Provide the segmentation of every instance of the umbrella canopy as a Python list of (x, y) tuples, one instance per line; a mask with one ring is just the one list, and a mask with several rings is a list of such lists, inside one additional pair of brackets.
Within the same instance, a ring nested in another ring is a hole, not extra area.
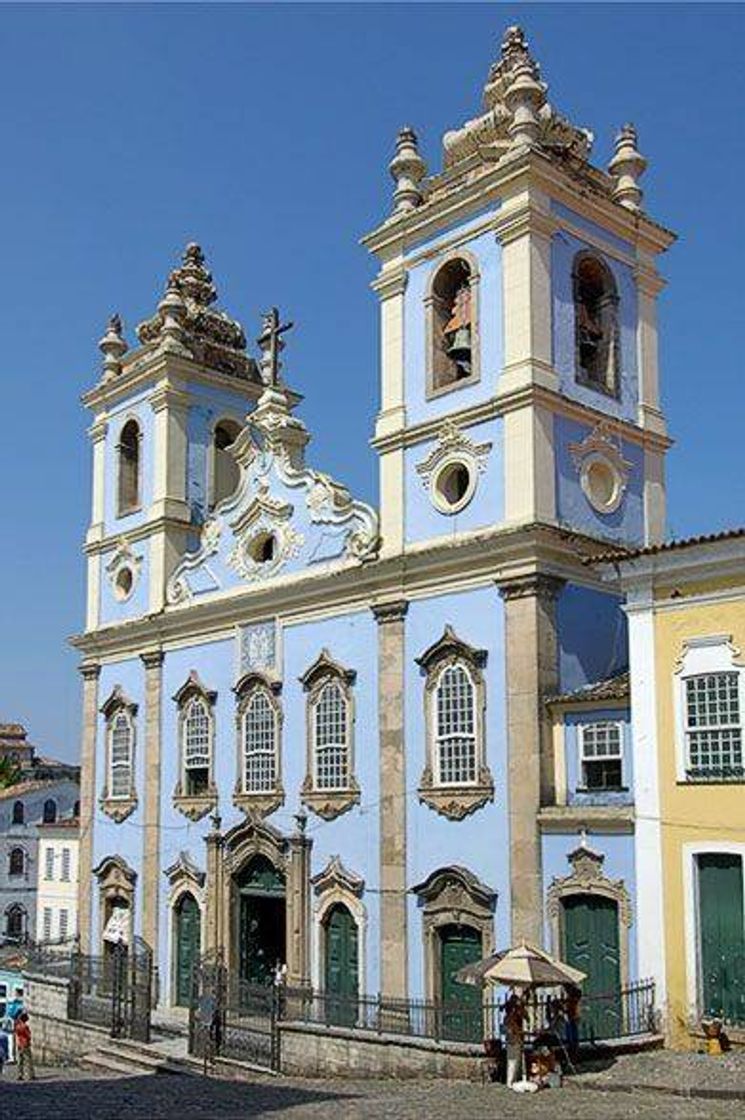
[(585, 980), (586, 974), (558, 960), (542, 950), (523, 942), (520, 946), (493, 954), (478, 962), (466, 966), (455, 973), (455, 981), (479, 987), (488, 984), (522, 987), (547, 987), (566, 984), (579, 985)]

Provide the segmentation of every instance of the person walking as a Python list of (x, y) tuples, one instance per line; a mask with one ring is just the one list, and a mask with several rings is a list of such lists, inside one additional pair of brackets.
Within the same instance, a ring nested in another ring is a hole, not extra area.
[(30, 1080), (35, 1080), (35, 1074), (32, 1049), (32, 1040), (31, 1031), (28, 1020), (28, 1015), (27, 1011), (22, 1011), (16, 1018), (14, 1033), (18, 1066), (18, 1081)]

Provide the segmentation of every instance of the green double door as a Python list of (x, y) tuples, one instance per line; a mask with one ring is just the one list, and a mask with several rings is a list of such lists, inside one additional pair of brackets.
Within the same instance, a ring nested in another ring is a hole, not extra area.
[(745, 1023), (745, 921), (743, 907), (743, 870), (741, 857), (723, 853), (706, 853), (698, 856), (698, 896), (701, 1012), (705, 1015), (721, 1017), (735, 1023)]
[(339, 1025), (353, 1026), (356, 1020), (359, 979), (359, 963), (358, 928), (350, 911), (342, 904), (334, 904), (328, 913), (325, 922), (325, 985), (327, 1016), (329, 1022)]
[(175, 910), (175, 929), (176, 951), (175, 976), (175, 1003), (180, 1006), (189, 1006), (192, 998), (192, 970), (199, 960), (201, 936), (200, 932), (201, 918), (199, 907), (192, 894), (186, 893), (179, 898)]
[(460, 983), (455, 979), (457, 972), (466, 965), (479, 961), (483, 956), (481, 933), (472, 927), (457, 925), (449, 925), (442, 928), (439, 933), (440, 969), (440, 988), (442, 1004), (442, 1036), (448, 1039), (462, 1041), (481, 1041), (483, 1032), (482, 994), (480, 988)]
[(580, 1039), (615, 1038), (623, 1034), (622, 1009), (620, 991), (621, 983), (618, 906), (613, 900), (599, 896), (579, 894), (567, 897), (563, 903), (563, 960), (586, 973), (587, 978), (582, 986), (583, 998), (580, 1007), (581, 1015), (579, 1025)]
[(265, 856), (255, 856), (236, 878), (238, 896), (237, 931), (239, 976), (247, 985), (271, 985), (277, 968), (286, 961), (286, 910), (284, 877)]

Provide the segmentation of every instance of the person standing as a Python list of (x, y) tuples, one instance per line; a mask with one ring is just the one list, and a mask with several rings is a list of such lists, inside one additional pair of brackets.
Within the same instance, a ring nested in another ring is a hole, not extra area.
[(32, 1039), (27, 1012), (23, 1011), (16, 1018), (14, 1033), (18, 1066), (18, 1081), (30, 1080), (35, 1080), (35, 1074), (32, 1049)]
[(564, 1006), (566, 1025), (566, 1045), (570, 1061), (575, 1065), (579, 1055), (579, 1026), (581, 1015), (581, 1006), (582, 992), (576, 985), (567, 985)]
[(504, 1025), (506, 1040), (507, 1062), (507, 1087), (512, 1086), (520, 1077), (522, 1073), (522, 1061), (524, 1037), (524, 1024), (526, 1017), (526, 1010), (522, 999), (518, 993), (513, 991), (507, 1000), (504, 1012)]

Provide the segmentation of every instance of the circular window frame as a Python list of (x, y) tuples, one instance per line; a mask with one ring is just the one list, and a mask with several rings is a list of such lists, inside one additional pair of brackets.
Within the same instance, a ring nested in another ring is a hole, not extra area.
[[(472, 460), (461, 455), (451, 455), (442, 460), (432, 474), (430, 480), (430, 498), (435, 508), (444, 515), (451, 516), (461, 512), (470, 502), (475, 494), (478, 478), (478, 466)], [(446, 474), (459, 466), (468, 472), (468, 483), (462, 496), (455, 502), (450, 502), (444, 494), (441, 488), (441, 481)]]
[[(626, 486), (625, 479), (614, 462), (608, 457), (599, 453), (593, 453), (584, 458), (580, 471), (580, 483), (583, 493), (594, 510), (603, 515), (610, 515), (618, 510), (624, 498)], [(609, 471), (612, 478), (612, 492), (608, 500), (602, 500), (593, 490), (591, 475), (594, 466), (600, 466)]]
[[(136, 574), (134, 568), (127, 564), (122, 564), (115, 573), (112, 580), (114, 596), (117, 601), (121, 603), (128, 601), (132, 596), (134, 592), (136, 583)], [(122, 579), (129, 576), (129, 583), (127, 588), (122, 586)]]

